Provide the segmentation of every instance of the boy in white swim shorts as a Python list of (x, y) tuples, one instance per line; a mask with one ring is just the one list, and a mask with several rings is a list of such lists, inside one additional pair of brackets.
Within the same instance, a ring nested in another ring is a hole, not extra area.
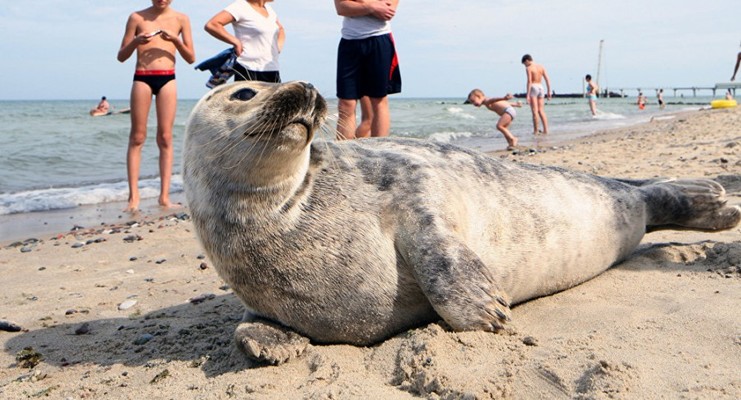
[[(531, 55), (525, 54), (522, 58), (522, 64), (526, 66), (527, 82), (527, 102), (531, 107), (533, 119), (534, 135), (540, 134), (538, 126), (540, 118), (543, 125), (543, 134), (548, 134), (548, 127), (547, 118), (544, 107), (545, 97), (551, 100), (551, 87), (549, 78), (545, 69), (541, 64), (534, 63)], [(542, 83), (544, 79), (548, 90), (544, 91)]]
[(507, 150), (514, 149), (519, 140), (510, 132), (508, 128), (516, 116), (516, 111), (513, 107), (521, 107), (523, 103), (519, 102), (512, 103), (508, 101), (514, 97), (510, 94), (506, 94), (503, 98), (487, 98), (481, 89), (474, 89), (469, 94), (465, 103), (470, 103), (477, 107), (484, 106), (498, 114), (500, 118), (497, 124), (497, 128), (504, 136), (508, 144)]

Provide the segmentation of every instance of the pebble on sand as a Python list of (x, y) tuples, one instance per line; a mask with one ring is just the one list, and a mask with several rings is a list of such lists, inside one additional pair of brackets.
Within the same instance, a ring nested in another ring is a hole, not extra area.
[(126, 310), (134, 306), (138, 302), (135, 300), (127, 300), (118, 305), (118, 309), (121, 310)]
[(75, 329), (74, 333), (77, 335), (81, 335), (88, 334), (90, 331), (90, 326), (88, 322), (86, 322), (82, 324), (77, 328)]
[(193, 304), (198, 304), (203, 302), (207, 300), (211, 300), (215, 298), (215, 294), (208, 293), (204, 294), (203, 294), (190, 298), (188, 301)]
[(0, 320), (0, 331), (13, 332), (18, 332), (22, 330), (22, 327), (10, 321), (4, 320)]

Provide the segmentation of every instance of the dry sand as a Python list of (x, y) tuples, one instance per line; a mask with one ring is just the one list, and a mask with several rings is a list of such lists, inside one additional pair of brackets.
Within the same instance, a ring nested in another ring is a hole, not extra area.
[[(232, 344), (232, 332), (241, 316), (241, 306), (203, 255), (186, 214), (143, 218), (134, 224), (100, 226), (0, 249), (0, 318), (21, 326), (22, 332), (0, 332), (0, 398), (178, 399), (261, 398), (290, 399), (403, 398), (580, 398), (638, 398), (741, 399), (741, 228), (721, 233), (662, 232), (649, 234), (634, 256), (591, 281), (561, 293), (515, 306), (510, 330), (501, 334), (449, 332), (443, 324), (433, 324), (401, 334), (369, 349), (344, 345), (312, 346), (302, 358), (281, 366), (257, 366), (246, 361)], [(541, 143), (539, 151), (495, 152), (504, 161), (550, 164), (614, 177), (641, 178), (660, 176), (716, 178), (727, 187), (730, 203), (741, 204), (741, 109), (699, 111), (562, 144)]]

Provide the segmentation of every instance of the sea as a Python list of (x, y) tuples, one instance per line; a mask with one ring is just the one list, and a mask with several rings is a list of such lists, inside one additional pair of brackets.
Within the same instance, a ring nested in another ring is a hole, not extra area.
[[(45, 213), (41, 225), (55, 225), (47, 221), (61, 219), (65, 230), (78, 223), (73, 216), (79, 213), (89, 215), (104, 209), (120, 211), (125, 208), (128, 195), (126, 176), (126, 154), (131, 115), (123, 113), (91, 118), (88, 111), (98, 103), (92, 100), (0, 101), (0, 242), (19, 235), (29, 221), (38, 220), (38, 213)], [(654, 100), (643, 110), (639, 110), (633, 98), (611, 98), (598, 100), (598, 116), (592, 117), (586, 100), (581, 98), (554, 98), (546, 104), (550, 133), (545, 140), (542, 135), (533, 136), (531, 111), (526, 104), (516, 109), (517, 117), (509, 129), (519, 138), (521, 145), (528, 146), (547, 140), (552, 145), (602, 130), (640, 124), (654, 118), (671, 118), (677, 112), (707, 108), (712, 97), (668, 98), (666, 108), (660, 109)], [(483, 151), (506, 148), (505, 140), (495, 127), (499, 116), (489, 110), (463, 104), (462, 98), (404, 98), (390, 97), (390, 109), (392, 121), (391, 136), (406, 137), (454, 144)], [(150, 111), (148, 137), (142, 154), (140, 188), (143, 201), (155, 202), (159, 194), (158, 157), (155, 110)], [(174, 131), (174, 173), (171, 190), (175, 201), (184, 201), (181, 171), (183, 140), (188, 117), (197, 99), (179, 99)], [(128, 99), (109, 100), (115, 111), (128, 108)], [(336, 100), (328, 99), (331, 129), (336, 119)], [(111, 218), (126, 218), (118, 215)]]

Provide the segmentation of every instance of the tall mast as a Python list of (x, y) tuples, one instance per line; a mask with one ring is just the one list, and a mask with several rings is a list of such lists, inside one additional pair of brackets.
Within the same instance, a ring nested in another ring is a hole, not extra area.
[(596, 83), (599, 87), (600, 81), (600, 74), (602, 61), (603, 47), (604, 40), (602, 38), (599, 43), (599, 50), (598, 61), (596, 77)]

